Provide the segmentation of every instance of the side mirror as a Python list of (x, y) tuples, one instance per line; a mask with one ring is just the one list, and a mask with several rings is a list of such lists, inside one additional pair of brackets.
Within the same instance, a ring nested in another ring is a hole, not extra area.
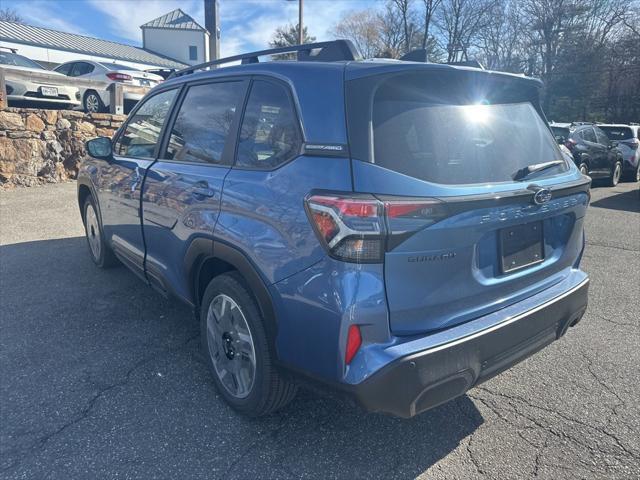
[(94, 158), (108, 160), (112, 158), (112, 146), (111, 139), (107, 137), (99, 137), (90, 140), (86, 142), (86, 148), (89, 155)]
[(619, 143), (619, 142), (614, 140), (609, 143), (609, 148), (612, 149), (618, 147)]
[(564, 145), (566, 141), (566, 138), (563, 136), (557, 136), (556, 139), (557, 143), (561, 145)]

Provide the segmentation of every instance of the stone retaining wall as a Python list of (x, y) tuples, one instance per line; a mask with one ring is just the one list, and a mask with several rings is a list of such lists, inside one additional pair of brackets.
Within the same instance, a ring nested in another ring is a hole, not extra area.
[(16, 108), (8, 108), (0, 112), (0, 185), (5, 187), (20, 186), (31, 186), (46, 183), (55, 183), (75, 178), (80, 161), (85, 155), (84, 141), (99, 136), (111, 136), (127, 117), (123, 115), (99, 114), (87, 114), (75, 111)]

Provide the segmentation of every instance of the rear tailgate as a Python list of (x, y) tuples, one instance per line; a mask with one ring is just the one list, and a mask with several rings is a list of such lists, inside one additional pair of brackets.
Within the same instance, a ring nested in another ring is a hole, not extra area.
[(389, 235), (384, 260), (385, 279), (391, 331), (396, 334), (406, 335), (442, 329), (479, 317), (533, 295), (565, 278), (578, 262), (583, 248), (582, 220), (588, 203), (589, 181), (564, 159), (542, 117), (536, 112), (537, 90), (522, 82), (499, 79), (486, 74), (464, 71), (453, 74), (425, 72), (396, 75), (382, 81), (369, 78), (353, 82), (346, 90), (361, 100), (368, 88), (372, 93), (371, 108), (364, 117), (371, 119), (366, 140), (359, 136), (358, 118), (353, 115), (358, 103), (348, 103), (354, 186), (356, 191), (374, 193), (381, 201), (431, 198), (435, 207), (421, 211), (402, 212), (387, 219)]

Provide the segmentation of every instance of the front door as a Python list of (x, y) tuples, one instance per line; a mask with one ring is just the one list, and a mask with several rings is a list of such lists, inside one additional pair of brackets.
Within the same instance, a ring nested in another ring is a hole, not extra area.
[(189, 301), (190, 284), (189, 275), (184, 260), (190, 245), (198, 238), (212, 238), (219, 211), (223, 183), (232, 163), (235, 137), (229, 133), (236, 130), (237, 119), (248, 82), (241, 79), (226, 79), (221, 81), (193, 84), (187, 87), (181, 96), (180, 105), (170, 122), (169, 133), (157, 162), (150, 167), (144, 183), (142, 207), (145, 240), (147, 249), (145, 267), (148, 279), (158, 288)]
[(105, 237), (117, 256), (137, 273), (143, 276), (144, 247), (141, 224), (140, 209), (140, 194), (143, 180), (147, 169), (156, 158), (162, 129), (177, 93), (176, 89), (159, 93), (144, 100), (140, 107), (135, 110), (115, 142), (113, 160), (103, 170), (99, 187), (103, 199), (102, 218)]

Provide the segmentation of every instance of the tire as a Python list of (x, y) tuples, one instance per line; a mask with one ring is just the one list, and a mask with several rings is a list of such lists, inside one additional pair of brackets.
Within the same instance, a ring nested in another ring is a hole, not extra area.
[(587, 165), (585, 164), (587, 163), (581, 163), (579, 167), (580, 172), (584, 175), (589, 176), (589, 170)]
[(92, 196), (88, 196), (84, 203), (83, 212), (83, 218), (85, 229), (85, 234), (87, 241), (90, 256), (94, 263), (100, 268), (111, 268), (119, 263), (113, 252), (105, 242), (104, 236), (97, 212), (94, 200)]
[(255, 300), (245, 285), (241, 276), (236, 271), (215, 277), (209, 284), (204, 294), (200, 312), (201, 343), (206, 362), (212, 374), (217, 390), (233, 409), (247, 416), (255, 417), (269, 414), (283, 407), (293, 399), (297, 390), (297, 386), (280, 375), (273, 364), (273, 356), (270, 349), (262, 318)]
[(99, 95), (93, 90), (88, 90), (85, 94), (83, 98), (83, 110), (87, 113), (101, 113), (106, 111), (106, 108)]
[(615, 187), (619, 183), (622, 173), (622, 164), (620, 160), (617, 160), (612, 169), (610, 175), (607, 180), (607, 185), (611, 187)]

